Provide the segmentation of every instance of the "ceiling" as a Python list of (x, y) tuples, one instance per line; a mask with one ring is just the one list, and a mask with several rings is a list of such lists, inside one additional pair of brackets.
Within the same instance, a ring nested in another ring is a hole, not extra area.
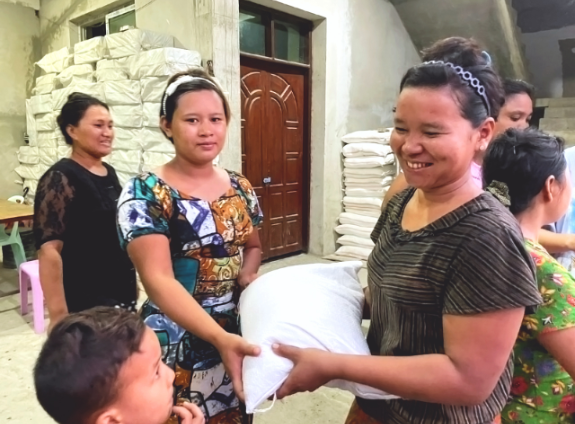
[(528, 33), (544, 31), (575, 25), (575, 0), (512, 0), (512, 4), (517, 12), (517, 23), (523, 33)]

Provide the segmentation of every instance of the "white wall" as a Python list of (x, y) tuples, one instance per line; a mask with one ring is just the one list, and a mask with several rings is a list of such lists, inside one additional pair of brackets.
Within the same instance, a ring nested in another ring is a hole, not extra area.
[(23, 146), (26, 128), (25, 111), (25, 101), (31, 91), (34, 78), (34, 62), (39, 58), (39, 22), (34, 9), (6, 2), (0, 2), (0, 140), (0, 198), (6, 198), (13, 195), (22, 193), (22, 186), (14, 182), (22, 180), (13, 170), (18, 166), (18, 162), (16, 153), (19, 146)]
[(524, 44), (530, 72), (532, 75), (532, 83), (537, 87), (537, 97), (544, 98), (554, 98), (563, 97), (563, 80), (562, 57), (559, 45), (559, 40), (575, 38), (575, 26), (561, 28), (561, 29), (522, 34), (522, 39)]

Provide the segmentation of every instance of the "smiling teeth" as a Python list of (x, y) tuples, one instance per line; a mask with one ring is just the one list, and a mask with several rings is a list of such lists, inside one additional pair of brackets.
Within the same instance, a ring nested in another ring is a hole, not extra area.
[(424, 163), (419, 163), (407, 162), (408, 167), (412, 169), (420, 169), (428, 166), (428, 164)]

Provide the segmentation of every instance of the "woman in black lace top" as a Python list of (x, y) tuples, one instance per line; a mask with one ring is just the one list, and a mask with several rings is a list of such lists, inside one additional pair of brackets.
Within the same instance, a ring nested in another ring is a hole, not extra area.
[(51, 327), (68, 313), (76, 312), (98, 306), (113, 306), (135, 309), (137, 297), (137, 288), (134, 268), (126, 253), (120, 247), (115, 222), (117, 200), (122, 190), (115, 170), (101, 159), (111, 153), (114, 134), (113, 125), (107, 105), (95, 98), (81, 93), (72, 93), (58, 118), (58, 123), (67, 143), (73, 146), (71, 159), (62, 159), (51, 167), (40, 180), (35, 200), (34, 232), (36, 244), (39, 250), (40, 278), (49, 312)]

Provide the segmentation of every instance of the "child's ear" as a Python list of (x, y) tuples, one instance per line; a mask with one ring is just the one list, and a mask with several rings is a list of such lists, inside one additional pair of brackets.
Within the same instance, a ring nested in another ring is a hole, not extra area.
[(94, 423), (95, 424), (122, 424), (121, 415), (117, 409), (109, 409), (104, 411), (98, 415)]

